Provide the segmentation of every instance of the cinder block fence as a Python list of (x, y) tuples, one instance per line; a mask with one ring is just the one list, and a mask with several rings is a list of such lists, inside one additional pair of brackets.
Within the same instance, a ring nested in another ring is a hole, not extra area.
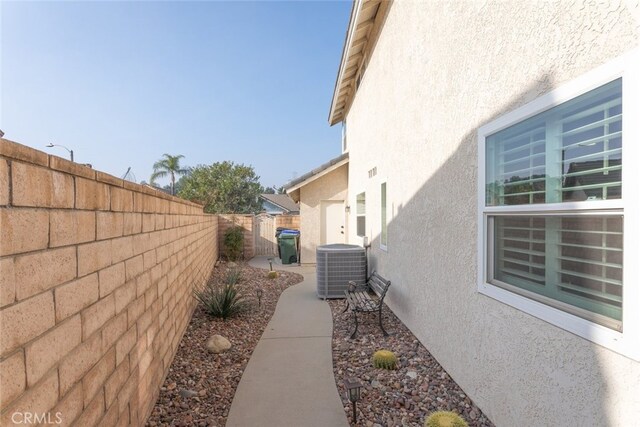
[(158, 391), (195, 306), (191, 293), (193, 285), (204, 281), (218, 257), (218, 216), (204, 214), (200, 206), (1, 138), (0, 149), (0, 425), (24, 424), (29, 418), (61, 425), (93, 426), (142, 425), (153, 407)]

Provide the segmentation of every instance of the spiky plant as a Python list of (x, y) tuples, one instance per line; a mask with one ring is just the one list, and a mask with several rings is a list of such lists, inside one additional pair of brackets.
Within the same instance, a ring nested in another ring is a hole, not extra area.
[(234, 284), (217, 285), (209, 283), (201, 290), (194, 289), (194, 296), (199, 302), (203, 304), (205, 311), (211, 316), (225, 320), (247, 310), (248, 304), (243, 295), (239, 293)]
[(374, 367), (383, 369), (387, 369), (391, 370), (396, 369), (397, 363), (397, 358), (394, 353), (388, 350), (379, 350), (374, 353), (373, 358), (373, 363)]
[(428, 416), (425, 422), (424, 427), (468, 427), (467, 423), (461, 416), (454, 412), (448, 411), (438, 411), (433, 413)]
[(267, 275), (268, 278), (271, 279), (276, 279), (278, 277), (278, 273), (275, 271), (269, 271)]
[(234, 285), (240, 281), (241, 275), (241, 270), (238, 268), (234, 268), (227, 271), (225, 280), (226, 284), (233, 285)]

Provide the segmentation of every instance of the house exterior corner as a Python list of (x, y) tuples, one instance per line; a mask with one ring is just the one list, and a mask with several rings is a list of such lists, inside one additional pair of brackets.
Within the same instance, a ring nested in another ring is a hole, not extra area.
[[(328, 203), (338, 206), (331, 215), (335, 216), (333, 223), (338, 227), (345, 224), (347, 194), (348, 162), (326, 173), (314, 176), (293, 192), (294, 200), (299, 201), (300, 211), (300, 261), (304, 264), (316, 264), (316, 250), (317, 246), (325, 244), (346, 242), (346, 227), (341, 230), (345, 232), (339, 236), (343, 241), (337, 241), (327, 237), (326, 222), (324, 217), (326, 213), (322, 207)], [(335, 236), (340, 234), (340, 230), (336, 230)]]
[[(478, 172), (488, 174), (481, 149), (482, 127), (499, 122), (521, 111), (521, 122), (543, 100), (566, 96), (571, 91), (589, 94), (601, 86), (600, 78), (609, 71), (613, 82), (620, 63), (622, 84), (636, 84), (632, 73), (640, 39), (636, 10), (627, 9), (625, 3), (613, 12), (604, 5), (563, 2), (425, 2), (393, 1), (374, 44), (369, 47), (359, 68), (357, 88), (339, 120), (346, 124), (346, 145), (342, 148), (349, 153), (348, 186), (339, 195), (346, 194), (348, 243), (361, 244), (365, 235), (371, 244), (368, 270), (376, 270), (394, 283), (386, 301), (395, 314), (406, 324), (464, 390), (496, 425), (554, 425), (559, 420), (574, 425), (635, 425), (640, 417), (640, 363), (632, 347), (621, 349), (586, 334), (628, 337), (640, 323), (637, 303), (633, 314), (627, 309), (619, 323), (609, 323), (584, 315), (584, 309), (563, 309), (565, 302), (551, 308), (566, 328), (535, 311), (548, 309), (547, 299), (530, 299), (531, 311), (482, 291), (479, 282), (489, 260), (481, 255), (487, 244), (481, 221), (488, 217), (506, 215), (496, 207), (482, 208), (486, 185), (479, 183)], [(576, 214), (611, 215), (639, 218), (629, 201), (635, 197), (625, 184), (624, 199), (616, 198), (614, 189), (609, 192), (610, 201), (585, 194)], [(609, 291), (613, 306), (618, 303), (617, 291), (626, 305), (640, 277), (632, 262), (624, 262), (625, 282), (606, 276), (601, 280), (625, 289)], [(624, 261), (640, 250), (629, 234), (624, 236)], [(622, 276), (622, 262), (598, 261), (599, 265)], [(301, 192), (301, 227), (305, 236), (305, 218), (314, 203), (305, 203)], [(635, 149), (625, 147), (625, 167), (632, 169), (631, 159), (640, 160)], [(630, 117), (620, 132), (639, 135)], [(637, 112), (637, 104), (623, 94), (623, 107)], [(522, 217), (535, 207), (528, 206), (516, 214)], [(312, 246), (303, 249), (303, 258), (311, 256)], [(624, 233), (637, 233), (628, 221)], [(513, 292), (520, 300), (532, 292)], [(606, 160), (601, 168), (620, 166)], [(637, 177), (623, 168), (622, 177)], [(617, 107), (608, 106), (607, 114), (614, 114)], [(572, 329), (572, 325), (587, 325), (585, 329)], [(590, 139), (581, 149), (594, 146)], [(592, 213), (587, 202), (596, 202)], [(574, 290), (581, 297), (587, 291)]]

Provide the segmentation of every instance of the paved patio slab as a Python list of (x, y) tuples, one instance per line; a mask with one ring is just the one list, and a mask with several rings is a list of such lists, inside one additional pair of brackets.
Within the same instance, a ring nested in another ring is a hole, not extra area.
[[(316, 297), (316, 283), (315, 268), (293, 265), (289, 266), (277, 264), (274, 269), (290, 271), (302, 274), (305, 278), (303, 282), (288, 289), (281, 295), (274, 314), (258, 344), (243, 374), (230, 409), (227, 426), (245, 427), (251, 425), (340, 427), (349, 425), (335, 384), (332, 365), (332, 316), (329, 306), (322, 300)], [(250, 265), (268, 269), (267, 257), (258, 257), (250, 261)]]

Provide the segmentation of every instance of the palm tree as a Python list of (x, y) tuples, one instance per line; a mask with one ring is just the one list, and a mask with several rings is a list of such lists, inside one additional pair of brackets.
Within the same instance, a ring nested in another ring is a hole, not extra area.
[(154, 171), (151, 176), (150, 179), (151, 184), (154, 185), (157, 178), (163, 178), (169, 175), (171, 179), (171, 194), (174, 195), (175, 191), (175, 176), (177, 175), (181, 176), (186, 174), (189, 170), (180, 168), (180, 159), (185, 157), (182, 155), (173, 156), (165, 153), (162, 159), (153, 164)]

